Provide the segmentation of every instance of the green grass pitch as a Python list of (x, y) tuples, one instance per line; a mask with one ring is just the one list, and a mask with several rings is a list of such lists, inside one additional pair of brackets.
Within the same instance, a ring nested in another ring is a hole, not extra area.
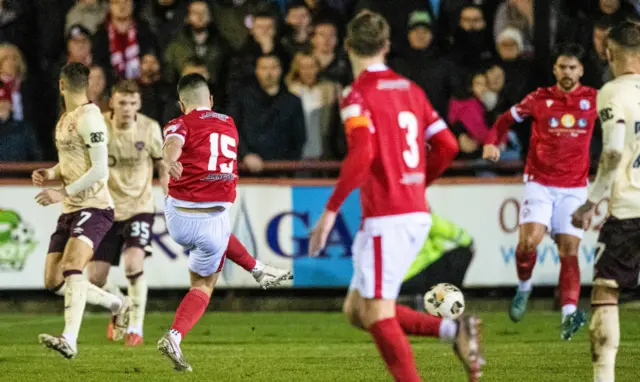
[[(391, 381), (368, 334), (351, 328), (339, 313), (226, 313), (208, 312), (183, 342), (183, 352), (194, 369), (193, 373), (183, 374), (175, 372), (155, 348), (155, 343), (172, 321), (172, 313), (148, 313), (145, 325), (145, 345), (140, 348), (125, 348), (122, 343), (110, 343), (105, 338), (108, 315), (88, 314), (83, 323), (77, 359), (67, 360), (38, 344), (36, 337), (41, 332), (57, 334), (63, 327), (62, 315), (33, 315), (11, 314), (0, 315), (0, 381), (83, 381), (287, 381)], [(485, 354), (488, 363), (482, 381), (592, 381), (589, 345), (585, 326), (572, 341), (564, 342), (559, 339), (559, 313), (530, 312), (520, 324), (511, 323), (504, 312), (481, 313), (484, 324)], [(454, 356), (450, 347), (435, 340), (413, 337), (411, 341), (418, 366), (424, 381), (465, 381), (461, 365)], [(638, 381), (640, 353), (640, 322), (637, 311), (623, 310), (621, 314), (622, 338), (618, 356), (616, 382)]]

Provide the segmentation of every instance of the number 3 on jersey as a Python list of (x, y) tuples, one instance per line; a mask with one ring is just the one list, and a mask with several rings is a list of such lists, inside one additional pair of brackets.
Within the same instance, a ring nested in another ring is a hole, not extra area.
[(409, 149), (403, 151), (403, 158), (406, 164), (410, 168), (415, 168), (419, 165), (420, 157), (419, 146), (417, 141), (418, 135), (418, 122), (416, 117), (412, 112), (404, 111), (398, 114), (398, 123), (401, 128), (407, 130), (405, 136)]
[[(210, 171), (225, 173), (232, 173), (234, 168), (234, 163), (237, 158), (237, 154), (235, 150), (236, 146), (236, 140), (228, 135), (216, 133), (212, 133), (210, 136), (210, 147), (211, 155), (209, 160), (208, 169)], [(218, 159), (220, 155), (225, 158), (231, 161), (223, 161), (229, 163), (221, 163), (218, 167)]]

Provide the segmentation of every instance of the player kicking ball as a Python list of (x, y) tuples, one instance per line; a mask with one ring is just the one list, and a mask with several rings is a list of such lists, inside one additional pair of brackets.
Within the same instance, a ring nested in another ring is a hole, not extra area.
[[(348, 154), (342, 165), (339, 179), (325, 209), (311, 234), (309, 253), (314, 257), (323, 248), (334, 224), (337, 212), (346, 198), (355, 188), (360, 187), (363, 220), (353, 246), (354, 273), (343, 309), (352, 325), (366, 330), (371, 334), (388, 369), (396, 381), (411, 382), (420, 381), (407, 335), (438, 337), (454, 344), (454, 350), (463, 363), (469, 379), (475, 381), (479, 377), (482, 360), (480, 337), (480, 321), (475, 317), (462, 317), (457, 320), (442, 319), (395, 304), (403, 279), (429, 233), (431, 218), (425, 199), (425, 187), (446, 169), (457, 153), (457, 142), (417, 85), (393, 72), (384, 65), (384, 58), (389, 49), (389, 26), (382, 16), (369, 12), (361, 12), (348, 24), (346, 44), (355, 78), (351, 88), (346, 88), (341, 101), (341, 113), (349, 145)], [(430, 151), (426, 159), (425, 141), (429, 143)]]
[(493, 161), (500, 160), (500, 151), (497, 146), (505, 138), (510, 126), (529, 117), (533, 119), (531, 141), (525, 168), (525, 189), (521, 204), (519, 220), (519, 239), (516, 251), (516, 261), (519, 284), (509, 310), (509, 316), (513, 322), (519, 322), (524, 317), (532, 288), (531, 276), (537, 259), (537, 248), (548, 229), (558, 247), (560, 259), (559, 287), (562, 310), (561, 339), (568, 340), (585, 324), (585, 312), (577, 307), (580, 291), (580, 270), (578, 261), (579, 245), (584, 233), (584, 227), (576, 228), (571, 223), (571, 215), (587, 198), (587, 187), (590, 164), (590, 146), (594, 125), (597, 118), (595, 89), (583, 86), (578, 82), (583, 74), (584, 49), (575, 43), (556, 46), (553, 72), (557, 81), (556, 85), (546, 88), (540, 88), (526, 96), (523, 100), (497, 119), (485, 143), (483, 157)]
[(181, 78), (178, 84), (179, 103), (184, 115), (169, 122), (164, 131), (165, 137), (163, 157), (171, 178), (165, 205), (165, 215), (169, 234), (175, 242), (190, 250), (189, 265), (191, 287), (178, 308), (171, 328), (157, 343), (158, 350), (171, 361), (177, 371), (192, 371), (191, 367), (185, 359), (180, 348), (181, 341), (205, 312), (223, 266), (230, 235), (229, 210), (236, 198), (238, 133), (234, 121), (228, 116), (211, 111), (213, 103), (206, 80), (199, 74), (190, 74)]
[(45, 287), (64, 297), (64, 329), (61, 336), (42, 334), (38, 336), (39, 342), (68, 358), (73, 358), (78, 354), (77, 341), (84, 311), (87, 302), (109, 308), (114, 315), (117, 328), (124, 328), (128, 325), (130, 301), (121, 299), (89, 283), (83, 274), (84, 269), (113, 223), (114, 218), (113, 203), (107, 187), (108, 167), (107, 128), (98, 107), (89, 102), (87, 95), (89, 69), (81, 64), (71, 63), (62, 68), (59, 84), (61, 94), (64, 100), (65, 110), (55, 129), (55, 141), (60, 163), (52, 168), (35, 170), (32, 175), (33, 184), (40, 187), (47, 181), (62, 181), (63, 189), (45, 189), (36, 196), (36, 201), (44, 206), (62, 202), (63, 210), (51, 239), (45, 266)]
[(154, 165), (157, 169), (163, 185), (162, 177), (168, 177), (162, 159), (162, 133), (159, 124), (152, 119), (138, 112), (141, 106), (140, 92), (136, 83), (132, 81), (120, 81), (113, 88), (110, 103), (112, 111), (102, 115), (108, 127), (109, 174), (108, 187), (115, 204), (115, 222), (96, 251), (89, 266), (89, 281), (113, 294), (124, 298), (118, 286), (107, 282), (110, 266), (119, 266), (121, 255), (124, 260), (124, 270), (128, 283), (128, 296), (132, 299), (133, 305), (129, 324), (127, 328), (117, 327), (113, 318), (108, 327), (108, 339), (115, 341), (122, 340), (126, 335), (125, 346), (137, 346), (143, 344), (143, 326), (148, 290), (143, 270), (145, 256), (152, 255), (150, 242), (155, 210), (152, 188)]
[(586, 228), (590, 225), (598, 202), (610, 194), (609, 215), (600, 231), (595, 255), (593, 288), (591, 297), (592, 315), (589, 328), (593, 369), (595, 382), (613, 382), (615, 377), (615, 362), (620, 340), (618, 301), (621, 288), (632, 289), (637, 287), (640, 268), (640, 147), (638, 143), (640, 131), (640, 26), (632, 22), (624, 22), (610, 29), (607, 39), (607, 58), (610, 69), (615, 78), (603, 86), (597, 97), (597, 106), (603, 130), (603, 150), (598, 167), (597, 175), (588, 199), (573, 215), (573, 222), (577, 228)]

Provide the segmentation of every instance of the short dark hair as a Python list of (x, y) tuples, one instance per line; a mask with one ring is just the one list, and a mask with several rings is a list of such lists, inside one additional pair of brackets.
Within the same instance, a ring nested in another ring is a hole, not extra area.
[(257, 18), (270, 18), (274, 20), (274, 24), (277, 20), (277, 14), (274, 12), (269, 8), (265, 6), (266, 7), (259, 7), (251, 13), (251, 15), (254, 19)]
[(287, 14), (293, 9), (301, 8), (305, 8), (311, 14), (311, 10), (304, 0), (294, 0), (289, 4), (287, 5), (286, 10), (286, 14)]
[(112, 88), (112, 94), (118, 93), (123, 94), (132, 94), (141, 93), (138, 85), (135, 81), (129, 80), (119, 80)]
[(556, 45), (553, 51), (553, 63), (557, 62), (558, 58), (562, 56), (567, 57), (573, 57), (582, 63), (585, 55), (585, 50), (581, 45), (574, 43), (564, 43)]
[(356, 55), (364, 57), (371, 57), (380, 53), (389, 42), (390, 34), (390, 28), (388, 23), (384, 17), (379, 14), (369, 11), (362, 11), (351, 20), (347, 27), (347, 33), (346, 42), (348, 46)]
[(201, 86), (208, 87), (206, 79), (201, 75), (197, 73), (192, 73), (182, 76), (180, 79), (177, 86), (177, 90), (179, 94), (183, 93), (183, 92), (195, 89)]
[(273, 52), (265, 53), (264, 53), (260, 55), (256, 58), (255, 64), (256, 68), (258, 63), (261, 59), (271, 58), (276, 59), (281, 67), (282, 67), (282, 61), (280, 57), (272, 51)]
[(86, 90), (88, 86), (88, 82), (90, 70), (88, 67), (80, 63), (75, 62), (73, 63), (68, 63), (61, 69), (60, 78), (65, 80), (67, 86), (73, 91), (79, 91)]
[(610, 28), (607, 38), (624, 48), (640, 49), (640, 27), (637, 23), (630, 21), (624, 21)]
[(202, 66), (206, 67), (207, 65), (205, 61), (199, 57), (195, 56), (188, 58), (183, 66), (183, 67), (190, 66)]

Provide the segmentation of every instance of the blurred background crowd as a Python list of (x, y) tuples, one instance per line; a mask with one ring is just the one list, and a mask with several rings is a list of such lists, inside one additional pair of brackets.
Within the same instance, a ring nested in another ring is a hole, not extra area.
[[(180, 114), (174, 85), (182, 74), (197, 72), (208, 78), (215, 101), (215, 109), (234, 117), (241, 137), (240, 159), (251, 172), (259, 173), (265, 160), (342, 159), (347, 149), (337, 105), (341, 90), (352, 81), (351, 68), (342, 44), (346, 24), (353, 14), (365, 8), (384, 14), (392, 29), (392, 48), (387, 60), (390, 67), (423, 87), (436, 110), (445, 118), (460, 141), (460, 159), (480, 160), (483, 139), (495, 118), (537, 87), (553, 85), (551, 50), (556, 43), (577, 42), (586, 49), (584, 84), (599, 89), (609, 77), (603, 42), (608, 28), (622, 19), (639, 17), (640, 0), (58, 0), (0, 0), (0, 162), (56, 160), (52, 134), (62, 109), (57, 84), (60, 67), (69, 62), (80, 62), (91, 67), (89, 97), (105, 111), (109, 110), (110, 87), (120, 78), (136, 80), (141, 88), (142, 112), (163, 124)], [(526, 124), (513, 129), (503, 155), (505, 159), (522, 159), (526, 154), (530, 132)], [(593, 156), (599, 156), (599, 138), (594, 136)]]

